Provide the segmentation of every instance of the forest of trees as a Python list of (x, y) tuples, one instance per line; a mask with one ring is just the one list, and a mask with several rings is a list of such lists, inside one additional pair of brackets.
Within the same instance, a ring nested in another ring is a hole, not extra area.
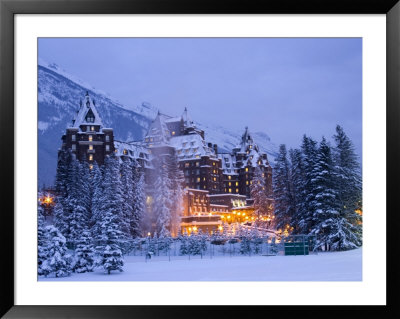
[(330, 145), (325, 138), (318, 143), (310, 137), (304, 136), (300, 149), (292, 149), (288, 152), (285, 145), (280, 145), (279, 154), (275, 161), (273, 180), (276, 225), (276, 229), (288, 230), (293, 234), (300, 234), (315, 235), (317, 240), (317, 247), (326, 250), (347, 250), (362, 246), (362, 220), (361, 216), (362, 206), (362, 194), (361, 169), (351, 141), (345, 133), (342, 127), (336, 126), (336, 133), (333, 137), (334, 146)]
[[(45, 226), (44, 219), (45, 215), (43, 208), (39, 205), (38, 218), (38, 230), (39, 236), (38, 255), (39, 275), (46, 275), (53, 272), (56, 276), (66, 275), (72, 271), (81, 272), (92, 271), (95, 266), (102, 266), (107, 273), (113, 270), (122, 270), (123, 265), (122, 250), (129, 244), (129, 240), (144, 236), (151, 230), (160, 237), (168, 237), (172, 234), (177, 235), (181, 217), (183, 189), (182, 184), (183, 178), (175, 158), (162, 157), (155, 165), (156, 178), (152, 192), (153, 204), (149, 213), (146, 205), (145, 184), (143, 171), (139, 167), (136, 161), (127, 158), (123, 160), (114, 155), (107, 156), (104, 165), (99, 166), (95, 161), (91, 167), (86, 161), (79, 162), (70, 150), (60, 151), (58, 163), (55, 186), (55, 206), (53, 212), (54, 217), (50, 226)], [(75, 258), (71, 259), (66, 252), (68, 248), (75, 251)], [(152, 224), (156, 224), (156, 230), (151, 229)], [(94, 255), (101, 256), (95, 261)]]

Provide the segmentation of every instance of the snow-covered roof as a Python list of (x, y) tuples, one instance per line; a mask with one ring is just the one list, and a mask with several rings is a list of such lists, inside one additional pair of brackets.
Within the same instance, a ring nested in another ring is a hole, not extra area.
[(103, 125), (95, 104), (95, 101), (91, 99), (87, 91), (83, 102), (81, 99), (80, 107), (74, 119), (71, 127), (76, 128), (80, 128), (81, 125), (100, 125), (101, 129)]
[(145, 137), (145, 140), (151, 143), (166, 143), (168, 144), (171, 134), (165, 122), (168, 118), (160, 113), (159, 112), (154, 120), (151, 124)]
[(114, 146), (116, 151), (116, 155), (120, 157), (123, 156), (127, 156), (131, 158), (136, 160), (139, 159), (143, 159), (146, 168), (150, 168), (152, 167), (151, 162), (152, 157), (148, 150), (143, 144), (139, 143), (132, 142), (130, 143), (118, 141), (114, 141)]
[(207, 143), (204, 140), (199, 134), (196, 133), (192, 134), (175, 136), (170, 139), (170, 145), (175, 148), (178, 160), (184, 160), (200, 158), (203, 156), (216, 157), (216, 155), (213, 148), (208, 147)]

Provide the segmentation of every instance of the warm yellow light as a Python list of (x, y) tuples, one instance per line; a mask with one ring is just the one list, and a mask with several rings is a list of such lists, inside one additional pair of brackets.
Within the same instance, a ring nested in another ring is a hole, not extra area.
[(227, 218), (230, 219), (231, 217), (229, 214)]
[(193, 231), (197, 231), (197, 227), (195, 225), (193, 228)]
[(240, 212), (237, 213), (240, 217), (241, 213)]
[(212, 213), (210, 211), (209, 216), (212, 216)]
[(223, 227), (221, 225), (217, 228), (221, 231), (222, 231)]
[(245, 219), (248, 219), (250, 217), (246, 216)]
[(190, 230), (188, 231), (192, 231), (192, 228), (191, 227), (187, 228)]
[(150, 236), (151, 234), (149, 231), (147, 235)]
[(236, 211), (233, 211), (233, 214), (236, 214)]

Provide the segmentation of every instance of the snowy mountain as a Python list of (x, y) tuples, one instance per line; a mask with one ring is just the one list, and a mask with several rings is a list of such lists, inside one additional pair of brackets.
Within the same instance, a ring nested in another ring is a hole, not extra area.
[[(129, 109), (121, 104), (106, 93), (99, 90), (69, 74), (54, 63), (49, 64), (39, 59), (38, 72), (38, 180), (38, 186), (50, 185), (54, 183), (57, 161), (57, 152), (61, 145), (61, 137), (79, 108), (79, 103), (87, 91), (95, 101), (104, 125), (113, 128), (116, 140), (125, 141), (141, 140), (146, 132), (149, 125), (156, 115), (158, 110), (149, 103), (144, 101), (140, 106), (135, 106)], [(239, 143), (242, 131), (233, 132), (222, 127), (209, 125), (202, 123), (196, 123), (198, 127), (204, 130), (207, 141), (218, 144), (219, 152), (228, 152)], [(253, 132), (253, 138), (260, 148), (268, 154), (271, 163), (277, 152), (277, 148), (270, 140), (267, 134), (260, 132)], [(174, 116), (178, 114), (170, 114)]]

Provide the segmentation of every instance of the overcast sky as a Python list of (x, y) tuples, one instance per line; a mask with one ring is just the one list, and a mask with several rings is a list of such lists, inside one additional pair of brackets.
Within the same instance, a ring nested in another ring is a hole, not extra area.
[(49, 62), (54, 62), (71, 74), (108, 93), (127, 107), (141, 104), (144, 100), (159, 108), (161, 112), (175, 116), (180, 115), (187, 106), (194, 121), (219, 125), (227, 128), (243, 130), (248, 125), (251, 131), (262, 131), (268, 134), (275, 144), (285, 143), (289, 147), (299, 147), (303, 133), (320, 140), (324, 136), (331, 140), (336, 124), (340, 124), (355, 144), (357, 153), (361, 157), (362, 130), (362, 40), (358, 38), (144, 38), (117, 38), (39, 39), (39, 57)]

